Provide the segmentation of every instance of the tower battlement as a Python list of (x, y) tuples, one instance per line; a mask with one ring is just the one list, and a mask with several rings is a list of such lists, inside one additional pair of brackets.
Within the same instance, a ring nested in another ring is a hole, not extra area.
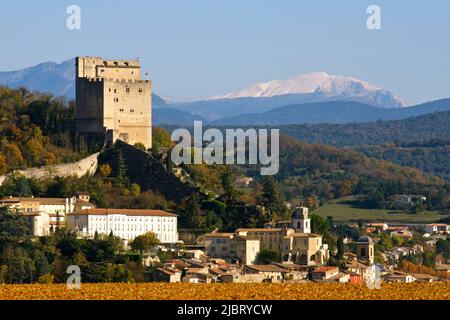
[(150, 83), (152, 82), (149, 80), (144, 80), (124, 79), (106, 78), (102, 78), (96, 77), (94, 78), (82, 78), (85, 79), (89, 82), (112, 82), (130, 84)]

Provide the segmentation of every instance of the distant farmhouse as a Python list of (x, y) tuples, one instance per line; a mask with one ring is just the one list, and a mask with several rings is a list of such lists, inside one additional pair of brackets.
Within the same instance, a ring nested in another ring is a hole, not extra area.
[(141, 69), (139, 61), (108, 60), (98, 57), (76, 57), (76, 95), (75, 118), (75, 129), (77, 133), (97, 138), (101, 138), (113, 143), (119, 139), (131, 145), (141, 143), (149, 150), (152, 146), (152, 82), (148, 80), (141, 80)]
[(401, 195), (395, 195), (390, 198), (390, 200), (394, 202), (399, 204), (404, 205), (412, 206), (420, 202), (424, 202), (428, 200), (427, 199), (425, 196), (421, 195), (407, 195), (403, 194)]

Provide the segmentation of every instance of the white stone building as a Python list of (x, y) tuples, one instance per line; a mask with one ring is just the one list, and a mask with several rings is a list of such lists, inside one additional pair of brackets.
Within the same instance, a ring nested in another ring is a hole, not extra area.
[(92, 209), (95, 206), (90, 202), (89, 195), (85, 193), (79, 193), (76, 197), (66, 198), (45, 198), (23, 197), (9, 197), (0, 200), (0, 206), (4, 206), (13, 210), (17, 210), (27, 217), (29, 218), (32, 234), (37, 237), (47, 235), (57, 229), (65, 226), (66, 220), (66, 216), (76, 210)]
[(115, 235), (125, 240), (131, 241), (138, 236), (153, 231), (162, 244), (172, 244), (178, 242), (177, 219), (178, 215), (159, 210), (116, 209), (88, 209), (76, 211), (67, 216), (67, 224), (68, 228), (75, 230), (88, 237), (94, 237), (96, 232), (99, 234), (110, 234), (111, 232)]
[(450, 225), (445, 224), (441, 223), (432, 223), (434, 224), (429, 224), (425, 225), (425, 232), (430, 234), (437, 233), (449, 233), (450, 231)]

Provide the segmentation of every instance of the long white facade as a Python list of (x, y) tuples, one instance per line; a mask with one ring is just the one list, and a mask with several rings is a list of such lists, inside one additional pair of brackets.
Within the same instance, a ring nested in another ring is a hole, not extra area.
[(102, 234), (110, 234), (111, 232), (116, 236), (129, 241), (147, 232), (153, 232), (162, 243), (170, 244), (178, 242), (177, 219), (177, 215), (159, 210), (145, 210), (123, 209), (90, 209), (86, 210), (77, 211), (67, 216), (67, 226), (72, 229), (76, 230), (82, 234), (89, 237), (94, 237), (95, 233)]

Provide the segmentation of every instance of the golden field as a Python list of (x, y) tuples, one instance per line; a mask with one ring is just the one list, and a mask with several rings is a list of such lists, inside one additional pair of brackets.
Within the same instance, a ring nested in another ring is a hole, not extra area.
[(366, 286), (343, 284), (316, 284), (312, 283), (304, 284), (183, 284), (156, 283), (134, 284), (82, 284), (80, 290), (68, 290), (65, 285), (0, 285), (0, 300), (95, 300), (326, 300), (330, 299), (347, 300), (450, 300), (450, 282), (442, 282), (427, 284), (420, 283), (404, 284), (383, 284), (380, 290), (370, 290)]

